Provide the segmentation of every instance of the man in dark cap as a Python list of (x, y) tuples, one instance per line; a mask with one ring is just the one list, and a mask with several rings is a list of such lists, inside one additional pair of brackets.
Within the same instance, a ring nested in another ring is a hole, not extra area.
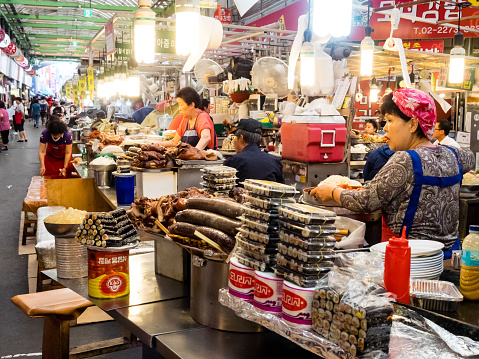
[(235, 136), (233, 143), (237, 154), (227, 159), (224, 163), (225, 166), (229, 166), (238, 170), (237, 176), (239, 184), (246, 179), (252, 179), (267, 180), (284, 183), (284, 179), (282, 171), (282, 165), (279, 158), (273, 156), (260, 150), (259, 146), (262, 140), (261, 129), (261, 124), (255, 119), (250, 118), (246, 119), (241, 119), (234, 134)]

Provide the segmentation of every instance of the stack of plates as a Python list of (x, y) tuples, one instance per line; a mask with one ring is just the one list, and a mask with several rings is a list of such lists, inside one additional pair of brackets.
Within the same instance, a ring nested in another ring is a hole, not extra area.
[[(430, 280), (438, 279), (443, 270), (443, 265), (444, 257), (442, 249), (444, 246), (441, 242), (426, 240), (409, 240), (409, 245), (411, 248), (411, 270), (410, 275), (411, 279), (432, 279)], [(371, 252), (379, 252), (384, 259), (387, 242), (382, 242), (370, 247)]]

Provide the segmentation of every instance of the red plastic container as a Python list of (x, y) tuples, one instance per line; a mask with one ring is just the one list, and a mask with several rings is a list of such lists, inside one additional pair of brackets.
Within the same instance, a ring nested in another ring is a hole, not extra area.
[(385, 287), (387, 291), (396, 295), (398, 301), (409, 305), (410, 301), (409, 293), (410, 287), (411, 250), (411, 248), (405, 235), (406, 229), (405, 227), (401, 238), (394, 237), (389, 239), (389, 243), (386, 245), (385, 260), (384, 279)]
[(338, 162), (342, 161), (346, 139), (346, 130), (345, 123), (282, 123), (281, 130), (282, 152), (282, 158), (303, 162)]
[(352, 129), (353, 129), (361, 131), (364, 131), (366, 127), (366, 121), (363, 119), (355, 119), (353, 120)]

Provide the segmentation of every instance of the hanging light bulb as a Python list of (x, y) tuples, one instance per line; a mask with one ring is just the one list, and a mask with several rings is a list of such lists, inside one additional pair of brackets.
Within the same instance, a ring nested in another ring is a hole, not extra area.
[(308, 42), (304, 42), (301, 48), (300, 59), (301, 59), (300, 68), (301, 71), (300, 76), (301, 86), (313, 86), (315, 82), (315, 49), (312, 43)]
[(135, 58), (138, 63), (150, 63), (154, 62), (156, 40), (155, 19), (155, 14), (151, 7), (152, 3), (151, 0), (138, 0), (139, 8), (135, 11), (134, 32), (134, 44)]
[(370, 87), (370, 102), (376, 102), (378, 101), (378, 97), (380, 90), (380, 89), (377, 84), (377, 81), (375, 77), (373, 77)]
[(135, 97), (135, 98), (140, 96), (140, 82), (139, 75), (136, 73), (132, 73), (128, 76), (127, 81), (128, 85), (127, 94), (128, 97)]
[(114, 69), (115, 72), (113, 76), (113, 87), (114, 95), (117, 94), (121, 95), (122, 85), (122, 83), (120, 79), (120, 70), (118, 66)]
[(337, 0), (333, 1), (329, 0), (314, 0), (312, 4), (312, 32), (319, 37), (324, 37), (329, 34), (334, 37), (339, 37), (348, 36), (351, 30), (352, 10), (352, 0)]
[(197, 51), (199, 44), (199, 36), (200, 0), (175, 0), (176, 24), (176, 53), (179, 55), (186, 56)]
[(365, 30), (365, 38), (361, 42), (361, 68), (360, 72), (361, 76), (371, 76), (373, 71), (373, 60), (374, 42), (371, 37), (372, 28), (368, 26)]
[(131, 106), (131, 104), (132, 104), (130, 100), (128, 99), (126, 103), (127, 106)]
[(465, 50), (463, 47), (464, 41), (464, 37), (460, 31), (454, 35), (454, 48), (451, 50), (450, 55), (449, 73), (448, 82), (451, 83), (463, 83), (464, 79), (465, 59)]
[(96, 84), (97, 97), (100, 98), (104, 98), (104, 83), (103, 74), (100, 74), (98, 77), (97, 86)]
[(128, 86), (126, 71), (126, 65), (122, 65), (121, 67), (120, 65), (120, 81), (119, 94), (121, 97), (125, 97), (127, 96)]

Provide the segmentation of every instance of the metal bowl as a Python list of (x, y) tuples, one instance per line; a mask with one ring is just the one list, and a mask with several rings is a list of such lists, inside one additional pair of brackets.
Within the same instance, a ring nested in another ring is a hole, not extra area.
[(340, 206), (342, 205), (333, 200), (326, 201), (322, 201), (322, 200), (317, 198), (314, 196), (310, 195), (310, 191), (314, 189), (314, 187), (304, 188), (301, 198), (301, 202), (312, 205), (318, 206), (322, 206), (335, 207)]
[(44, 222), (45, 228), (46, 228), (48, 232), (56, 237), (73, 237), (80, 226), (80, 224), (62, 224), (50, 223)]
[(365, 152), (351, 152), (351, 161), (363, 161), (365, 158), (367, 153)]
[(97, 171), (104, 171), (106, 172), (113, 171), (117, 168), (116, 164), (104, 165), (94, 165), (90, 164), (89, 167), (91, 169)]
[(467, 193), (475, 193), (479, 192), (479, 185), (461, 185), (460, 190), (460, 192)]

